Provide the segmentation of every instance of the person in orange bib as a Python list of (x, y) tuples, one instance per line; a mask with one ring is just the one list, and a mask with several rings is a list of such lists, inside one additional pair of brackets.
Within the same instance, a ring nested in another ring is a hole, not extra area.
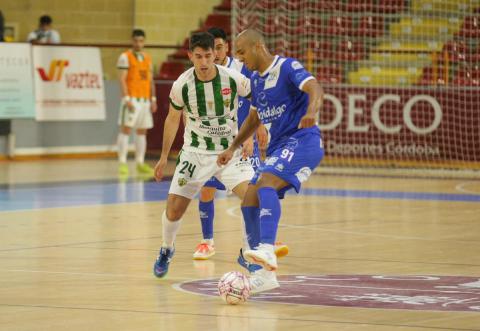
[(153, 76), (153, 69), (151, 57), (143, 51), (145, 40), (145, 31), (136, 28), (132, 33), (132, 49), (122, 53), (119, 58), (117, 64), (122, 97), (120, 108), (119, 124), (120, 130), (117, 141), (118, 148), (119, 174), (125, 176), (129, 174), (129, 168), (127, 164), (127, 160), (129, 137), (133, 128), (136, 130), (135, 145), (135, 156), (137, 173), (145, 175), (153, 175), (153, 169), (144, 162), (146, 150), (146, 134), (147, 130), (153, 127), (153, 120), (152, 113), (156, 112), (157, 106)]

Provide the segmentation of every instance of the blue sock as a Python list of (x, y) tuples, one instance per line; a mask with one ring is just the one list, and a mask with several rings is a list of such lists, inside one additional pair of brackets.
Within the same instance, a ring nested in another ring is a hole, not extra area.
[(263, 243), (274, 245), (276, 237), (278, 225), (281, 213), (281, 208), (279, 199), (277, 193), (275, 189), (271, 187), (262, 187), (257, 192), (259, 200), (260, 216), (259, 215), (261, 234), (261, 238), (260, 242)]
[(211, 201), (207, 202), (205, 202), (199, 201), (199, 211), (202, 229), (203, 237), (205, 239), (213, 239), (213, 233), (214, 211), (214, 200)]
[(260, 225), (258, 217), (259, 215), (259, 207), (249, 206), (247, 207), (241, 207), (242, 212), (248, 241), (250, 248), (253, 249), (259, 245), (260, 239)]

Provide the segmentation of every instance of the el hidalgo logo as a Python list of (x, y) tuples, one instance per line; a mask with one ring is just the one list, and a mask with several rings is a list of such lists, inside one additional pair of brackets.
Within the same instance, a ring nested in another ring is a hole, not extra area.
[(68, 60), (64, 59), (53, 59), (50, 63), (50, 67), (47, 75), (45, 69), (41, 67), (36, 68), (42, 80), (47, 83), (52, 83), (61, 82), (64, 76), (65, 78), (66, 87), (70, 89), (101, 89), (100, 81), (100, 77), (98, 74), (87, 71), (81, 72), (66, 72), (65, 68), (69, 66), (72, 63)]

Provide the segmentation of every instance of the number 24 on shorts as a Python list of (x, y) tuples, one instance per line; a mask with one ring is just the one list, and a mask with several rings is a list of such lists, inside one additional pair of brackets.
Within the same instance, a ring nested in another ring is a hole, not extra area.
[(185, 174), (185, 171), (187, 171), (191, 179), (192, 176), (193, 178), (193, 174), (197, 166), (187, 161), (184, 161), (180, 164), (182, 164), (182, 167), (180, 171), (178, 172), (181, 174)]

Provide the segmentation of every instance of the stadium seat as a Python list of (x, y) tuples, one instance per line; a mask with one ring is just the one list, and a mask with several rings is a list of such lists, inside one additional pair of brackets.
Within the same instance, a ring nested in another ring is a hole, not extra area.
[(330, 35), (347, 35), (351, 34), (353, 25), (352, 24), (352, 18), (347, 16), (337, 16), (335, 15), (330, 17), (328, 24), (327, 33)]
[(308, 46), (308, 48), (312, 50), (315, 58), (318, 61), (328, 60), (333, 59), (333, 46), (332, 44), (329, 40), (323, 39), (320, 41), (318, 40), (310, 42), (307, 46)]
[(183, 63), (179, 62), (174, 62), (166, 61), (162, 63), (159, 74), (156, 78), (166, 80), (175, 80), (183, 73), (185, 69), (185, 65)]
[(459, 62), (466, 61), (467, 59), (468, 49), (467, 44), (461, 41), (449, 41), (444, 45), (443, 50), (447, 52), (449, 56), (449, 60), (453, 62)]
[(459, 86), (480, 86), (480, 67), (478, 66), (472, 66), (474, 67), (470, 67), (462, 68), (458, 69), (453, 80), (453, 84)]
[(344, 9), (344, 5), (342, 1), (340, 0), (321, 0), (317, 1), (314, 1), (312, 5), (313, 5), (315, 10), (318, 11), (322, 12), (322, 13), (326, 11), (343, 11)]
[(349, 0), (346, 9), (349, 12), (357, 12), (372, 11), (375, 6), (373, 0)]
[(182, 47), (178, 49), (177, 50), (175, 53), (170, 56), (173, 59), (180, 60), (184, 59), (188, 59), (188, 53), (189, 43), (189, 39), (187, 38), (185, 38)]
[(227, 34), (227, 35), (231, 34), (231, 19), (230, 15), (214, 14), (210, 14), (207, 18), (204, 24), (204, 26), (202, 30), (206, 30), (212, 27), (218, 27), (223, 29)]
[(383, 14), (390, 14), (397, 13), (403, 10), (405, 4), (405, 0), (378, 0), (377, 4), (378, 5), (373, 7), (373, 11)]
[(296, 30), (297, 34), (303, 35), (304, 34), (323, 34), (324, 32), (324, 28), (322, 22), (322, 18), (318, 16), (307, 15), (307, 16), (300, 18), (294, 26), (296, 26)]
[(278, 7), (279, 2), (275, 0), (259, 0), (261, 1), (257, 1), (255, 5), (259, 10), (276, 10)]
[(231, 4), (231, 0), (223, 0), (221, 4), (214, 7), (214, 10), (219, 11), (226, 11), (230, 12), (231, 8), (232, 8)]
[(284, 29), (286, 23), (286, 19), (285, 17), (280, 15), (275, 15), (277, 16), (267, 16), (265, 19), (264, 24), (264, 28), (263, 32), (268, 36), (276, 35), (281, 33), (285, 30)]
[(382, 35), (384, 31), (384, 21), (383, 17), (379, 16), (365, 16), (361, 17), (358, 25), (358, 29), (355, 30), (356, 34), (360, 36), (377, 37)]
[(318, 68), (316, 77), (320, 83), (329, 84), (338, 84), (343, 82), (343, 77), (342, 70), (339, 68), (335, 66), (324, 66)]
[(425, 67), (427, 68), (423, 68), (422, 74), (418, 82), (417, 81), (417, 85), (429, 86), (430, 85), (445, 85), (445, 80), (443, 76), (443, 68), (441, 67), (438, 68), (436, 73), (434, 73), (434, 69), (431, 67)]
[(357, 61), (365, 57), (365, 50), (363, 44), (361, 43), (350, 40), (343, 40), (338, 43), (335, 55), (338, 59), (345, 61)]
[(470, 38), (480, 38), (480, 18), (477, 16), (467, 16), (464, 21), (461, 29), (458, 35), (461, 37)]

